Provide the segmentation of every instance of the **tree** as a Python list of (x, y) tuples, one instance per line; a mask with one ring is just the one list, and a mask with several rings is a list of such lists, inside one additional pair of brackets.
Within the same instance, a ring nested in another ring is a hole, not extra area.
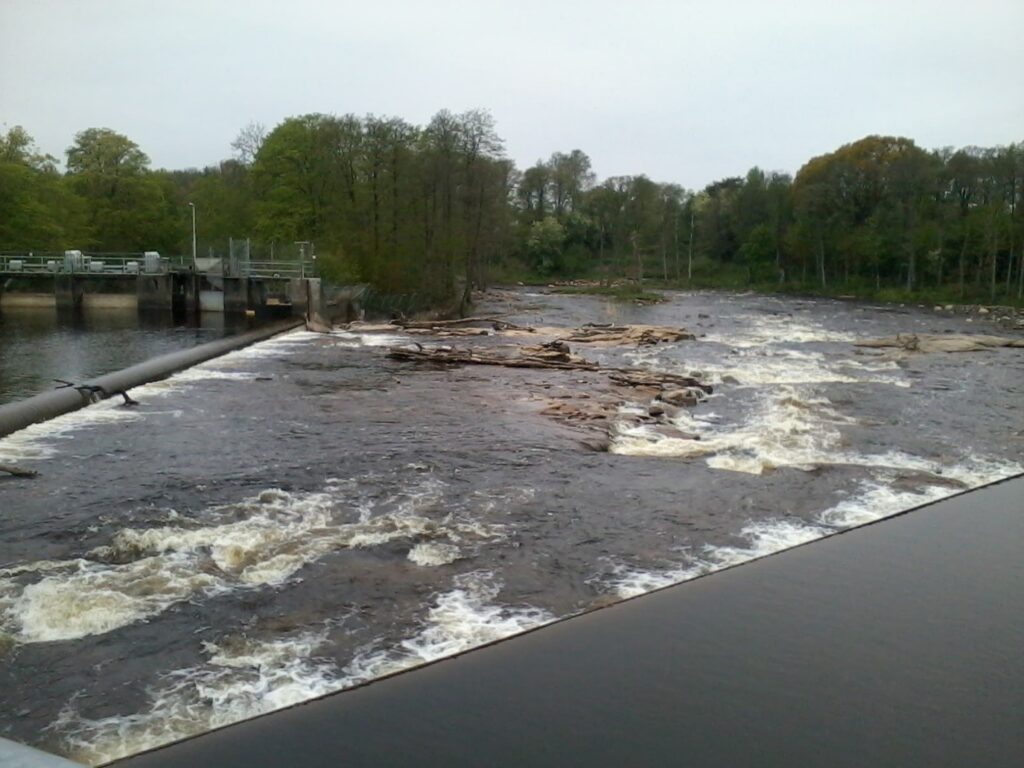
[(149, 159), (134, 142), (122, 135), (106, 128), (91, 128), (77, 134), (74, 143), (67, 151), (67, 176), (74, 191), (84, 200), (91, 237), (90, 244), (100, 250), (121, 251), (139, 251), (156, 248), (166, 248), (176, 240), (171, 234), (175, 227), (170, 188), (166, 181), (148, 171)]
[(236, 158), (242, 165), (249, 166), (254, 162), (266, 138), (267, 134), (265, 126), (261, 123), (253, 121), (249, 123), (241, 129), (236, 137), (231, 143), (231, 147), (235, 150)]
[(550, 274), (558, 271), (561, 267), (562, 246), (565, 240), (565, 230), (555, 217), (549, 216), (530, 225), (527, 241), (527, 250), (532, 266), (538, 271), (544, 274)]

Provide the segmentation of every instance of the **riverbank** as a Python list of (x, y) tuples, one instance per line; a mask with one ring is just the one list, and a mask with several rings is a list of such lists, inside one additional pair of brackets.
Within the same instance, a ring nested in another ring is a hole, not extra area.
[(569, 280), (536, 283), (536, 287), (568, 295), (590, 295), (637, 303), (655, 303), (666, 300), (664, 292), (709, 291), (754, 293), (768, 297), (806, 299), (829, 299), (880, 304), (898, 309), (912, 307), (968, 317), (970, 322), (976, 320), (993, 323), (1007, 329), (1024, 330), (1024, 304), (963, 303), (962, 300), (953, 301), (948, 293), (910, 294), (899, 291), (868, 291), (859, 293), (823, 292), (803, 287), (787, 289), (765, 285), (741, 288), (719, 286), (698, 286), (662, 281), (646, 281), (642, 285), (632, 281), (613, 281), (609, 284), (596, 280)]

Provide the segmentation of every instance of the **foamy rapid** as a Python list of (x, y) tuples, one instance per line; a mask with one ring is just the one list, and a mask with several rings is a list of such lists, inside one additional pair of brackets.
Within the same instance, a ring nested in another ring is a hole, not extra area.
[(352, 347), (378, 347), (395, 346), (410, 342), (410, 336), (395, 334), (383, 332), (359, 333), (342, 330), (334, 330), (331, 335), (339, 346)]
[(198, 733), (263, 714), (514, 635), (553, 620), (551, 613), (528, 607), (509, 607), (494, 604), (502, 585), (490, 572), (473, 572), (456, 577), (453, 589), (436, 597), (417, 633), (393, 647), (381, 644), (358, 655), (344, 670), (316, 655), (327, 646), (326, 632), (307, 632), (291, 638), (259, 641), (241, 636), (203, 645), (209, 661), (200, 667), (179, 670), (163, 675), (163, 683), (149, 692), (149, 706), (137, 714), (96, 719), (83, 718), (72, 699), (49, 729), (58, 735), (70, 757), (92, 764), (110, 761)]
[(173, 671), (162, 676), (162, 683), (149, 691), (149, 703), (146, 709), (134, 714), (93, 719), (80, 715), (73, 698), (47, 730), (57, 733), (65, 751), (72, 759), (93, 765), (107, 762), (190, 736), (309, 700), (339, 690), (339, 679), (334, 664), (315, 655), (326, 643), (326, 632), (310, 632), (293, 637), (264, 642), (243, 637), (227, 638), (216, 644), (203, 644), (209, 661), (204, 666)]
[(613, 565), (611, 576), (596, 579), (600, 586), (623, 598), (632, 597), (689, 580), (699, 576), (769, 555), (855, 527), (874, 522), (947, 497), (967, 488), (973, 488), (1024, 473), (1024, 467), (1012, 462), (970, 459), (959, 465), (946, 469), (944, 477), (953, 480), (952, 484), (935, 472), (933, 482), (908, 490), (898, 490), (890, 485), (898, 479), (899, 473), (886, 469), (874, 470), (872, 479), (861, 482), (855, 491), (818, 515), (815, 522), (788, 519), (753, 522), (742, 528), (738, 535), (747, 544), (728, 546), (708, 546), (698, 555), (688, 554), (678, 563), (663, 569), (650, 570), (634, 568), (620, 563)]
[(346, 484), (336, 481), (320, 492), (297, 494), (272, 489), (241, 502), (208, 509), (203, 522), (195, 520), (146, 529), (126, 528), (114, 533), (109, 544), (94, 549), (86, 558), (15, 565), (0, 572), (0, 630), (23, 643), (68, 640), (106, 632), (152, 617), (178, 602), (234, 590), (282, 583), (307, 565), (329, 553), (348, 548), (372, 548), (398, 540), (410, 541), (409, 560), (420, 566), (447, 564), (463, 556), (460, 546), (470, 547), (503, 534), (502, 526), (485, 524), (452, 511), (440, 518), (427, 515), (443, 499), (444, 484), (430, 477), (384, 501), (389, 510), (381, 511), (346, 494)]
[(738, 538), (745, 540), (745, 545), (723, 546), (708, 546), (700, 554), (687, 557), (685, 562), (663, 570), (654, 571), (635, 569), (620, 564), (613, 567), (611, 577), (604, 580), (609, 590), (623, 598), (629, 598), (749, 561), (820, 538), (829, 532), (823, 527), (790, 520), (767, 520), (748, 524), (738, 533)]
[(438, 597), (428, 613), (422, 631), (394, 647), (374, 647), (364, 650), (344, 669), (346, 687), (417, 666), (517, 634), (552, 621), (557, 618), (545, 610), (529, 607), (512, 608), (494, 603), (501, 590), (501, 582), (489, 571), (477, 571), (456, 576), (454, 589)]
[(137, 411), (119, 406), (121, 401), (105, 400), (77, 411), (62, 415), (44, 422), (34, 424), (0, 439), (0, 462), (18, 463), (49, 458), (58, 452), (60, 441), (71, 439), (77, 430), (99, 425), (132, 421), (142, 418)]
[[(822, 466), (841, 465), (862, 467), (870, 477), (811, 523), (795, 520), (753, 522), (738, 533), (747, 545), (710, 547), (699, 553), (684, 555), (679, 562), (660, 569), (639, 569), (618, 563), (604, 585), (622, 597), (629, 597), (792, 547), (848, 528), (869, 523), (952, 494), (1024, 472), (1024, 467), (1014, 462), (969, 455), (951, 463), (925, 459), (897, 449), (867, 454), (850, 450), (843, 439), (843, 427), (856, 424), (822, 393), (823, 384), (849, 383), (904, 387), (911, 385), (897, 364), (889, 360), (843, 358), (793, 344), (852, 342), (853, 335), (820, 329), (793, 318), (749, 317), (749, 327), (733, 335), (709, 334), (703, 340), (731, 346), (734, 353), (700, 363), (703, 378), (716, 384), (719, 393), (694, 409), (681, 409), (670, 423), (681, 432), (700, 436), (694, 440), (636, 421), (636, 413), (646, 413), (646, 405), (632, 404), (623, 407), (611, 435), (610, 452), (618, 454), (702, 459), (712, 468), (760, 475), (781, 467), (809, 470)], [(688, 372), (658, 348), (631, 353), (631, 362), (637, 367), (683, 373)], [(713, 411), (728, 400), (729, 387), (752, 392), (753, 401), (738, 421), (730, 422)], [(896, 481), (911, 476), (912, 488), (900, 488)]]
[(708, 333), (703, 337), (704, 341), (719, 343), (738, 348), (750, 348), (779, 343), (839, 343), (855, 341), (856, 335), (846, 332), (834, 331), (806, 323), (792, 316), (760, 315), (741, 315), (736, 318), (745, 321), (745, 328), (727, 335), (715, 332)]

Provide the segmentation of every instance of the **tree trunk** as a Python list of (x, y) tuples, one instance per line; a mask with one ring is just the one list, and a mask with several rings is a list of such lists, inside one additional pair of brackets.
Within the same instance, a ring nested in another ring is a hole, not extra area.
[(827, 287), (825, 260), (825, 252), (823, 234), (819, 227), (818, 236), (818, 252), (819, 272), (822, 289), (823, 288)]
[(694, 227), (695, 215), (693, 210), (691, 207), (691, 216), (688, 251), (688, 275), (687, 280), (688, 284), (692, 283), (693, 248), (694, 238)]
[(997, 277), (997, 235), (994, 227), (990, 239), (991, 273), (990, 299), (993, 303), (996, 297)]
[(964, 297), (965, 291), (965, 285), (966, 253), (968, 245), (969, 235), (969, 230), (965, 229), (963, 240), (958, 262), (959, 274), (959, 285), (958, 294), (961, 301)]
[(681, 281), (680, 266), (679, 241), (679, 214), (677, 210), (674, 221), (674, 251), (675, 273), (675, 278), (677, 283)]
[(637, 271), (637, 284), (642, 286), (643, 282), (643, 268), (641, 252), (637, 244), (637, 233), (633, 233), (631, 238)]

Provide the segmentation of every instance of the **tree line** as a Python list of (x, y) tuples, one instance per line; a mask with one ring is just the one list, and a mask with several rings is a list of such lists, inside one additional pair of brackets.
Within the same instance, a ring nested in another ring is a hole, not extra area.
[(932, 292), (949, 296), (1019, 300), (1024, 292), (1024, 228), (1018, 210), (1024, 190), (1024, 142), (1003, 147), (924, 150), (905, 137), (870, 136), (808, 161), (793, 175), (753, 168), (745, 176), (720, 179), (697, 191), (635, 175), (598, 180), (584, 151), (557, 152), (521, 171), (506, 157), (491, 114), (477, 109), (458, 114), (442, 109), (424, 127), (389, 117), (313, 114), (287, 118), (270, 131), (255, 123), (245, 127), (232, 144), (234, 156), (206, 169), (153, 170), (145, 153), (130, 139), (104, 127), (82, 130), (68, 149), (63, 173), (20, 126), (0, 135), (0, 251), (57, 251), (69, 248), (106, 252), (191, 252), (190, 202), (198, 211), (200, 255), (224, 253), (229, 238), (251, 238), (258, 257), (289, 254), (300, 240), (314, 243), (323, 275), (339, 282), (369, 282), (384, 293), (416, 293), (437, 302), (468, 297), (470, 289), (498, 280), (589, 277), (680, 285), (781, 287), (828, 292)]

